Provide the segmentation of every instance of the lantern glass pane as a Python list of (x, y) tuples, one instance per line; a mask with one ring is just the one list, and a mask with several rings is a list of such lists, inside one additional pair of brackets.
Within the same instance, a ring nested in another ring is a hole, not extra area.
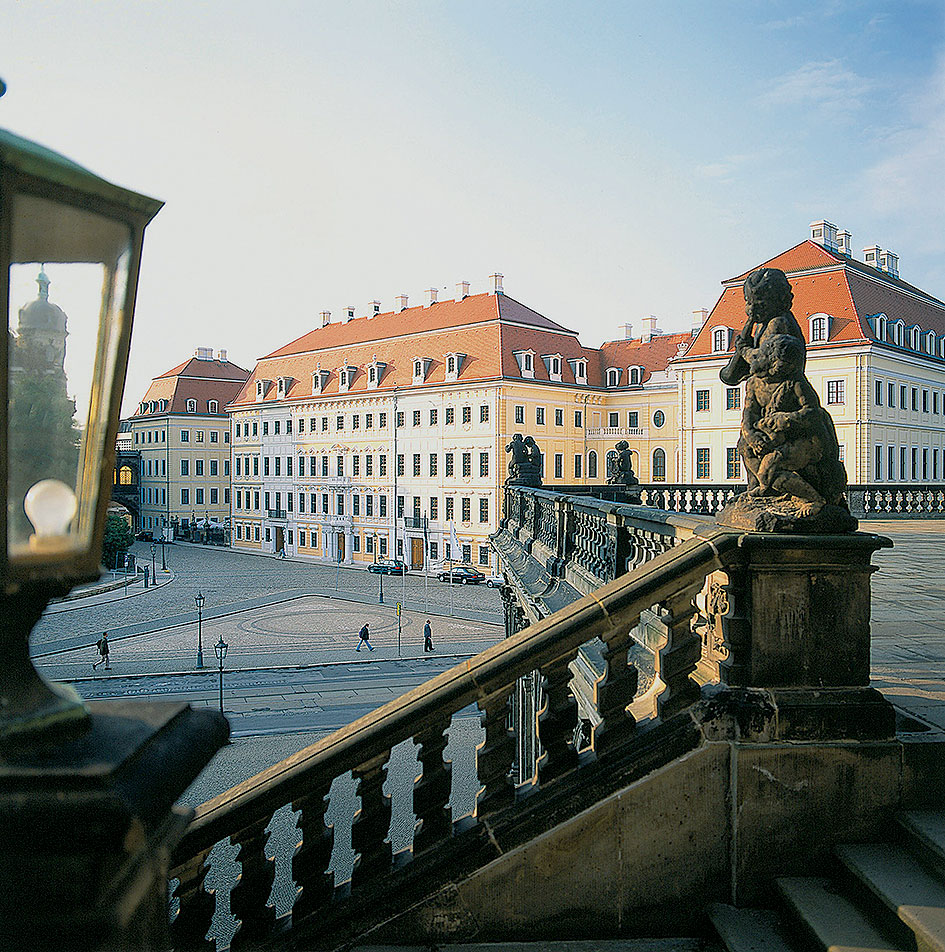
[(9, 276), (8, 351), (8, 481), (7, 544), (10, 557), (58, 556), (86, 551), (91, 545), (118, 350), (125, 313), (132, 238), (128, 226), (97, 214), (35, 196), (18, 194), (13, 197), (11, 266)]

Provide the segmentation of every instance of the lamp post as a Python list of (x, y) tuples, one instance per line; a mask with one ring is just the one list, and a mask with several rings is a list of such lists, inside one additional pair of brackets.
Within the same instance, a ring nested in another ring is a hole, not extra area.
[(155, 568), (155, 564), (156, 546), (153, 542), (150, 546), (151, 562), (151, 570), (152, 584), (156, 577)]
[[(384, 604), (383, 583), (383, 571), (378, 571), (379, 585), (379, 604)], [(375, 565), (377, 562), (377, 553), (379, 541), (379, 535), (375, 532), (373, 536), (374, 559)]]
[(194, 598), (198, 613), (198, 637), (197, 660), (196, 666), (200, 669), (204, 667), (202, 647), (202, 609), (205, 602), (205, 598), (201, 591)]
[(220, 712), (223, 713), (224, 709), (224, 662), (228, 648), (228, 644), (224, 642), (221, 634), (220, 638), (214, 647), (214, 650), (219, 663), (219, 699)]

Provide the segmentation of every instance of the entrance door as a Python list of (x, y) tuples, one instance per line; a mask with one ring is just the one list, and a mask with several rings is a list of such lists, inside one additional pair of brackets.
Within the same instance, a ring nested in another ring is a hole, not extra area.
[(285, 543), (284, 529), (281, 527), (275, 527), (275, 552), (278, 553), (283, 550)]
[(340, 562), (345, 559), (345, 537), (343, 532), (339, 532), (336, 537), (337, 539), (337, 560)]
[(421, 538), (411, 538), (411, 567), (414, 569), (422, 569), (424, 564), (423, 541)]

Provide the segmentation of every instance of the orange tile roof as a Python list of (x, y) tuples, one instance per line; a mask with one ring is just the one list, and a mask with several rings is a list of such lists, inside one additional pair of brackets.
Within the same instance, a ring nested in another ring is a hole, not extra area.
[[(923, 291), (885, 273), (841, 254), (828, 251), (813, 241), (807, 240), (769, 260), (758, 267), (778, 267), (788, 275), (794, 295), (792, 310), (806, 336), (808, 332), (808, 318), (817, 313), (828, 313), (832, 318), (829, 341), (812, 344), (813, 349), (827, 348), (840, 344), (862, 343), (875, 338), (867, 318), (881, 312), (892, 322), (902, 319), (907, 327), (917, 324), (925, 331), (932, 330), (938, 335), (945, 334), (945, 304)], [(745, 321), (743, 281), (754, 268), (738, 277), (726, 280), (724, 291), (685, 357), (712, 357), (712, 330), (720, 326), (740, 330)]]
[(609, 367), (619, 367), (642, 366), (644, 370), (642, 382), (648, 380), (655, 373), (665, 371), (671, 361), (679, 355), (681, 344), (688, 348), (693, 338), (689, 332), (655, 336), (645, 343), (642, 339), (633, 339), (604, 342), (601, 348), (602, 373)]
[[(241, 390), (250, 373), (232, 362), (192, 357), (168, 371), (154, 378), (141, 402), (167, 400), (168, 408), (165, 413), (187, 413), (187, 400), (197, 400), (197, 413), (207, 413), (209, 401), (217, 401), (219, 413)], [(140, 404), (135, 417), (153, 415), (142, 412)]]

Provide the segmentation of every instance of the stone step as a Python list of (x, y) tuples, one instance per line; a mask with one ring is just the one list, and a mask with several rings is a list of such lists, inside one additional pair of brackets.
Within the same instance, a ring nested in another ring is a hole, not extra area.
[(945, 812), (935, 811), (906, 811), (899, 815), (899, 822), (910, 838), (919, 848), (923, 856), (938, 864), (945, 870)]
[(726, 952), (718, 944), (703, 939), (687, 938), (658, 938), (646, 939), (634, 938), (611, 940), (539, 940), (531, 942), (511, 942), (409, 946), (373, 945), (355, 946), (350, 952), (428, 952), (434, 948), (456, 952)]
[(799, 921), (798, 934), (802, 930), (819, 952), (905, 952), (901, 945), (894, 944), (881, 934), (856, 905), (838, 891), (836, 885), (829, 880), (816, 878), (787, 877), (778, 879), (776, 883), (786, 907)]
[(720, 903), (713, 903), (708, 909), (710, 921), (729, 952), (797, 952), (796, 948), (788, 942), (776, 913), (772, 911), (746, 908), (742, 909)]
[(836, 847), (837, 855), (850, 872), (879, 898), (915, 935), (919, 952), (945, 952), (945, 882), (933, 875), (905, 848), (891, 844), (856, 844)]

